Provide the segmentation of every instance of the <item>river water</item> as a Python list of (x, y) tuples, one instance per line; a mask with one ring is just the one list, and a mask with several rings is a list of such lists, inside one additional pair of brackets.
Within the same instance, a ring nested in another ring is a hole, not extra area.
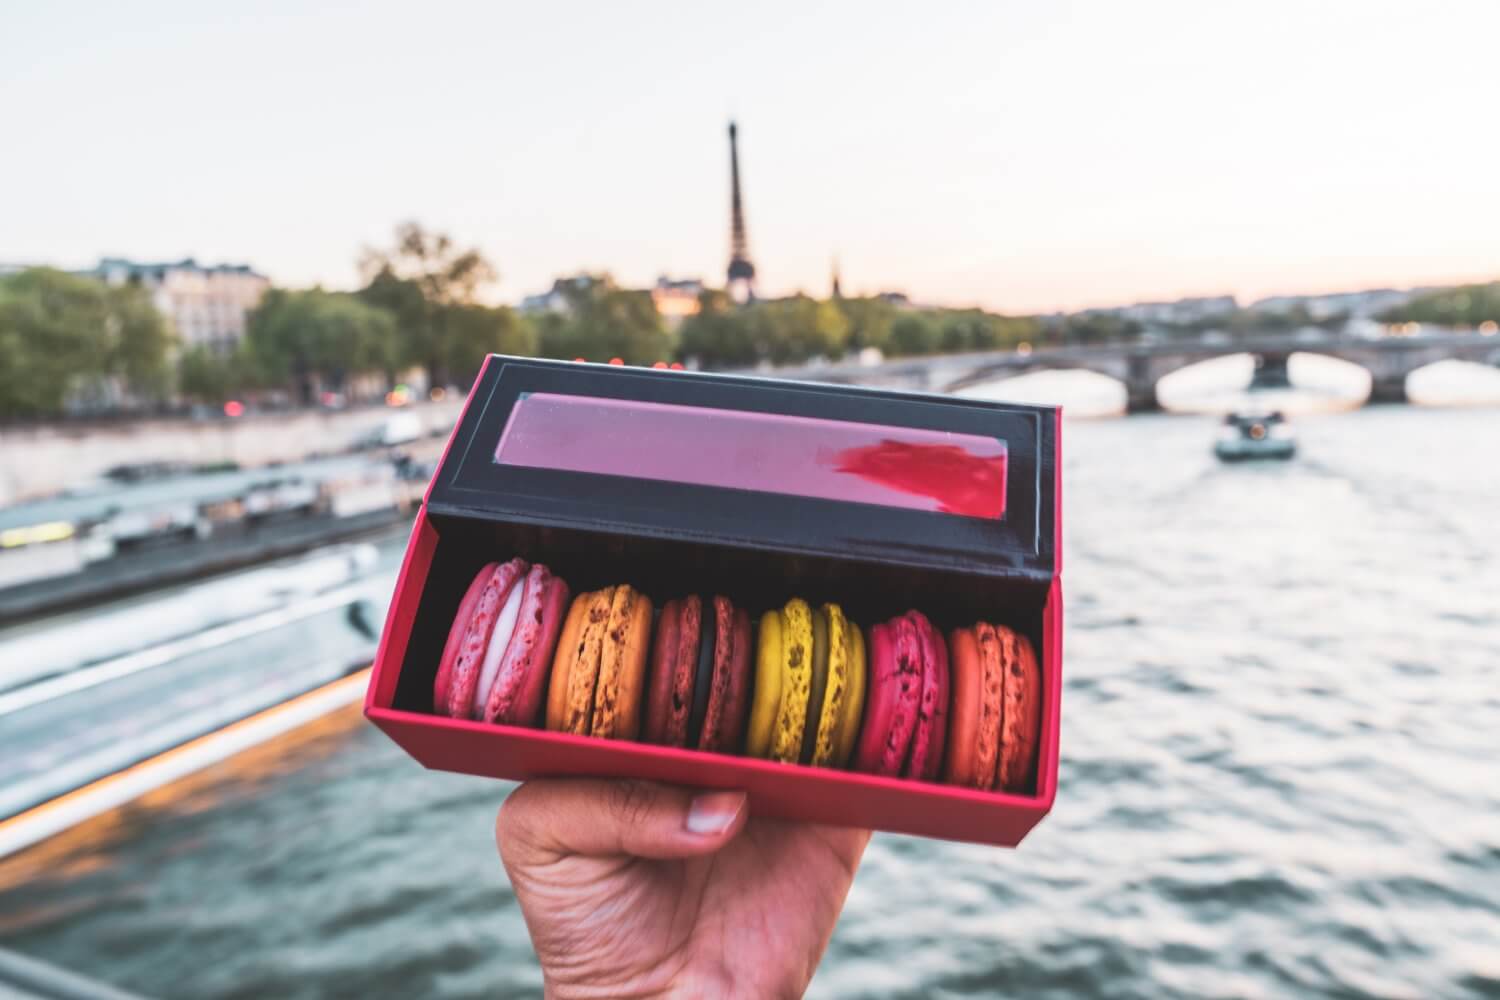
[[(1263, 997), (1500, 997), (1500, 430), (1500, 410), (1393, 408), (1309, 415), (1296, 420), (1302, 454), (1288, 465), (1223, 467), (1208, 453), (1216, 421), (1192, 416), (1070, 421), (1065, 430), (1067, 628), (1061, 786), (1055, 810), (1016, 852), (880, 835), (873, 840), (811, 994), (824, 996)], [(508, 785), (424, 771), (350, 710), (0, 864), (0, 944), (156, 997), (529, 996), (540, 988), (525, 929), (492, 847), (492, 821)]]

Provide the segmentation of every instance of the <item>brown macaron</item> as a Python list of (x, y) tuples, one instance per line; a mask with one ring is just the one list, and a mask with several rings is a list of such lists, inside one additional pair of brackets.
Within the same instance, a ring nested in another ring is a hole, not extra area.
[(579, 595), (573, 602), (563, 626), (553, 663), (547, 703), (546, 724), (549, 730), (609, 738), (634, 739), (639, 733), (652, 612), (650, 599), (626, 584)]
[(646, 701), (643, 737), (645, 741), (665, 746), (686, 747), (689, 719), (692, 707), (701, 627), (702, 601), (696, 594), (682, 598), (667, 601), (662, 607), (656, 626)]
[(749, 614), (721, 595), (706, 601), (695, 594), (665, 603), (656, 627), (645, 713), (644, 740), (663, 745), (726, 752), (738, 752), (743, 735), (748, 705), (751, 643)]
[(708, 699), (697, 741), (698, 748), (707, 751), (739, 753), (749, 705), (751, 630), (748, 612), (733, 605), (726, 597), (715, 596), (713, 600), (715, 628), (715, 639)]

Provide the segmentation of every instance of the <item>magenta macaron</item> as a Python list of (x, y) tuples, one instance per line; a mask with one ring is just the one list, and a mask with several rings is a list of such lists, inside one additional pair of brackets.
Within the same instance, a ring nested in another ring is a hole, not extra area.
[(919, 612), (911, 611), (870, 629), (869, 680), (864, 721), (852, 764), (855, 770), (881, 775), (936, 780), (941, 769), (946, 736), (949, 689), (948, 657), (945, 642), (929, 620)]

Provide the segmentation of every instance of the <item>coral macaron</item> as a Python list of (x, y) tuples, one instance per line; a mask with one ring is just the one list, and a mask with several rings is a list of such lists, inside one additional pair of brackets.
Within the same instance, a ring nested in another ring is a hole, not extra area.
[(869, 672), (864, 721), (854, 759), (855, 769), (873, 774), (935, 780), (941, 769), (946, 738), (949, 685), (947, 652), (940, 635), (922, 613), (911, 611), (870, 629)]
[(481, 568), (464, 594), (447, 638), (434, 683), (434, 708), (442, 715), (529, 726), (535, 724), (569, 592), (567, 584), (542, 565), (530, 566), (519, 558), (502, 564), (493, 562)]
[(949, 751), (943, 775), (947, 783), (974, 788), (1024, 792), (1029, 789), (1039, 740), (1041, 675), (1033, 649), (1027, 638), (1004, 626), (980, 623), (951, 632), (953, 701)]

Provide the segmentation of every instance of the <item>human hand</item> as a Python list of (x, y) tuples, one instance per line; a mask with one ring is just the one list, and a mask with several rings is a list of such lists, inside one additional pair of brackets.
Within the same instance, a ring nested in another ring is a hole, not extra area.
[(537, 780), (517, 788), (500, 809), (496, 840), (542, 966), (548, 997), (739, 996), (802, 996), (828, 943), (869, 836), (869, 831), (748, 817), (743, 792), (698, 792), (640, 781)]

